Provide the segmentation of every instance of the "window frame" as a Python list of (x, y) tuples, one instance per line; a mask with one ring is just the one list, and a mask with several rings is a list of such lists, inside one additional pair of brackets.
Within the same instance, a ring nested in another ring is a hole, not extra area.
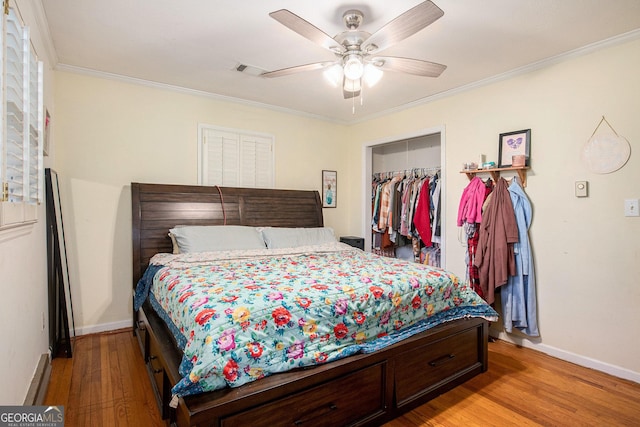
[[(198, 179), (198, 185), (213, 185), (253, 188), (274, 188), (275, 180), (275, 136), (268, 134), (247, 130), (222, 127), (206, 124), (198, 124), (198, 167), (197, 171)], [(208, 167), (211, 163), (208, 158), (210, 151), (207, 147), (209, 143), (207, 139), (213, 134), (227, 139), (222, 144), (220, 178), (219, 182), (210, 182), (208, 177), (209, 173)], [(252, 169), (247, 169), (247, 162), (251, 155), (255, 155)], [(235, 175), (235, 179), (225, 179), (225, 172)], [(266, 171), (254, 168), (258, 164), (268, 167)], [(227, 150), (234, 150), (224, 153), (225, 145)], [(253, 177), (253, 182), (247, 181)], [(226, 157), (228, 164), (224, 163)], [(267, 147), (268, 153), (264, 152)], [(260, 163), (261, 160), (267, 163)], [(259, 179), (260, 175), (264, 179)], [(254, 148), (249, 147), (253, 144)]]
[[(0, 29), (2, 69), (0, 73), (0, 113), (2, 117), (0, 125), (0, 231), (38, 222), (37, 207), (43, 200), (44, 189), (43, 146), (43, 64), (38, 57), (30, 41), (29, 28), (25, 26), (14, 9), (9, 7), (8, 13), (4, 13), (0, 22)], [(9, 38), (15, 41), (13, 52), (22, 58), (10, 63), (7, 48)], [(8, 158), (13, 155), (11, 165), (19, 173), (10, 175)], [(8, 108), (8, 95), (10, 91), (14, 96), (11, 109)], [(10, 118), (8, 111), (13, 111)], [(10, 72), (15, 73), (8, 78)]]

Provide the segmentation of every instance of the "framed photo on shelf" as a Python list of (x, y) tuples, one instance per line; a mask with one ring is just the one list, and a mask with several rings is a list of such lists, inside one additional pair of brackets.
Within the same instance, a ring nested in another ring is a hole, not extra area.
[(518, 155), (525, 155), (525, 166), (530, 166), (531, 129), (526, 129), (513, 132), (501, 133), (499, 137), (499, 143), (498, 166), (499, 168), (512, 166), (513, 162), (513, 156)]
[(336, 208), (337, 204), (337, 171), (322, 170), (322, 208)]

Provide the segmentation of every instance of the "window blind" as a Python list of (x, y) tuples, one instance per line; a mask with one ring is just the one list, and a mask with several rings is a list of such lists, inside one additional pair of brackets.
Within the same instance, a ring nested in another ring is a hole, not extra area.
[(28, 154), (25, 149), (24, 138), (24, 129), (25, 123), (23, 98), (26, 90), (24, 73), (25, 69), (24, 46), (25, 31), (20, 26), (12, 9), (6, 17), (5, 50), (5, 123), (5, 157), (6, 163), (4, 180), (7, 187), (7, 198), (9, 202), (21, 202), (25, 200), (24, 189), (24, 170), (25, 158)]
[(241, 136), (241, 146), (240, 150), (241, 162), (241, 186), (246, 187), (268, 188), (273, 186), (273, 170), (272, 139), (264, 137), (252, 136)]
[(2, 70), (0, 74), (2, 95), (0, 106), (2, 119), (2, 127), (0, 135), (0, 178), (2, 185), (0, 196), (0, 229), (25, 223), (33, 222), (37, 219), (35, 205), (42, 200), (43, 188), (42, 132), (43, 126), (43, 67), (30, 43), (28, 28), (23, 25), (12, 8), (8, 13), (2, 15), (0, 36), (2, 40)]
[(274, 184), (273, 137), (269, 136), (253, 134), (246, 131), (237, 131), (217, 128), (201, 124), (199, 149), (201, 161), (199, 182), (204, 185), (215, 185), (249, 187), (271, 188)]

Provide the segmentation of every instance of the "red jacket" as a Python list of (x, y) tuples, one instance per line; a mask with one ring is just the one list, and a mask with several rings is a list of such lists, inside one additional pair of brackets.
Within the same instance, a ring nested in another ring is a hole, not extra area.
[(429, 178), (425, 178), (419, 194), (419, 200), (414, 214), (413, 221), (415, 227), (418, 232), (421, 239), (425, 246), (429, 247), (432, 246), (432, 242), (431, 237), (432, 233), (430, 221), (430, 193)]

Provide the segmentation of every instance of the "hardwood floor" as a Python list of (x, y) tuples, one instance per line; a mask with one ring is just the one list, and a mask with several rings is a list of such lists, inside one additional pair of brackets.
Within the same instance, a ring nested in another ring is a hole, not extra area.
[[(466, 383), (389, 423), (384, 427), (461, 426), (640, 426), (640, 384), (623, 380), (550, 357), (530, 349), (521, 348), (502, 341), (489, 344), (489, 370)], [(65, 426), (163, 426), (137, 342), (130, 329), (110, 333), (81, 336), (74, 344), (74, 355), (73, 359), (59, 358), (53, 360), (52, 374), (44, 405), (65, 405)]]
[(137, 426), (160, 426), (164, 424), (160, 416), (136, 338), (130, 329), (116, 332), (81, 336), (75, 340), (73, 348), (73, 358), (53, 358), (51, 379), (43, 405), (65, 405), (65, 426)]

